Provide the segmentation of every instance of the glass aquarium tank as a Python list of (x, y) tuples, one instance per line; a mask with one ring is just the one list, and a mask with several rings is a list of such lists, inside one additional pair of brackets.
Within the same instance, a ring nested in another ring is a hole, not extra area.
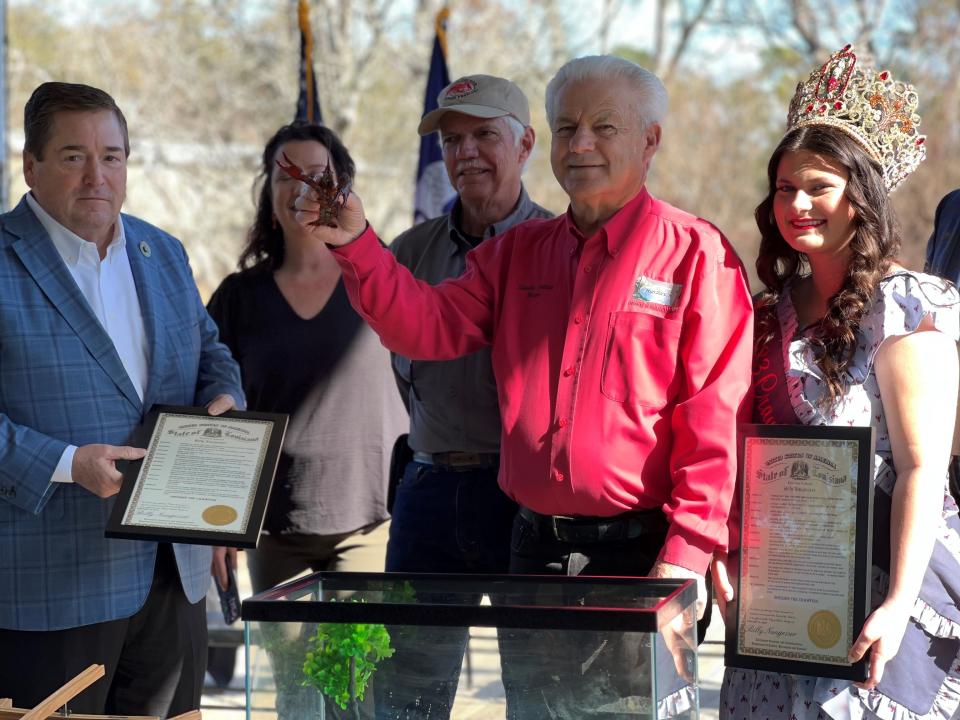
[(447, 575), (320, 572), (285, 584), (244, 601), (241, 614), (245, 624), (247, 720), (312, 720), (322, 718), (353, 720), (463, 719), (556, 720), (698, 718), (695, 587), (694, 581), (638, 578), (501, 575)]

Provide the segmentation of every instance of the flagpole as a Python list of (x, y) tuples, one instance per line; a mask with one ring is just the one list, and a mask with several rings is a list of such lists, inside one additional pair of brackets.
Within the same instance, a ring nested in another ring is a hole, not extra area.
[(448, 55), (446, 28), (450, 13), (448, 5), (445, 4), (438, 12), (435, 19), (435, 33), (445, 59)]
[(309, 5), (308, 0), (298, 0), (298, 24), (300, 35), (299, 91), (295, 121), (303, 121), (313, 124), (322, 124), (323, 120), (317, 91), (313, 60), (313, 35), (311, 27)]

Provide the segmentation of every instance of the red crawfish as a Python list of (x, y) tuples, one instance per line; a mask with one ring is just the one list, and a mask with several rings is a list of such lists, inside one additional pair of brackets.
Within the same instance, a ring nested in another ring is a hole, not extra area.
[(320, 204), (317, 210), (318, 218), (308, 225), (315, 226), (338, 227), (335, 221), (350, 194), (352, 183), (348, 179), (343, 185), (339, 185), (335, 179), (329, 160), (322, 172), (316, 175), (308, 175), (284, 153), (282, 153), (283, 160), (276, 160), (278, 168), (294, 179), (304, 183), (316, 192)]

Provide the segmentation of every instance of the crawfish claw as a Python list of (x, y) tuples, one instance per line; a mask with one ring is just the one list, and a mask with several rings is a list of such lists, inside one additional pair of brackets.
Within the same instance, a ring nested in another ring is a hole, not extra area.
[(307, 224), (314, 226), (337, 227), (335, 220), (338, 216), (340, 209), (346, 204), (353, 183), (349, 179), (340, 187), (336, 181), (328, 160), (323, 172), (317, 175), (308, 175), (284, 153), (282, 153), (283, 161), (277, 160), (277, 166), (290, 177), (306, 184), (316, 193), (319, 205), (316, 211), (318, 215), (317, 219)]

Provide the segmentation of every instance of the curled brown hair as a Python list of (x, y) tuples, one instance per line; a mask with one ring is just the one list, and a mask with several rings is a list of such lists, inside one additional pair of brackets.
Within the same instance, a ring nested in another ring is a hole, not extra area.
[(858, 342), (857, 333), (861, 319), (873, 300), (877, 286), (889, 270), (900, 249), (901, 235), (894, 211), (889, 201), (881, 169), (853, 139), (841, 130), (828, 126), (797, 127), (785, 135), (771, 157), (768, 166), (769, 194), (756, 209), (755, 218), (762, 237), (756, 266), (759, 277), (766, 287), (756, 302), (755, 352), (771, 341), (777, 321), (776, 306), (789, 282), (804, 275), (808, 266), (805, 254), (791, 248), (780, 232), (773, 213), (779, 163), (785, 153), (805, 150), (834, 160), (850, 172), (844, 195), (854, 209), (854, 233), (850, 246), (851, 256), (842, 287), (828, 301), (827, 314), (816, 323), (811, 341), (815, 360), (825, 379), (828, 391), (825, 406), (833, 405), (843, 393), (843, 376), (853, 359)]

